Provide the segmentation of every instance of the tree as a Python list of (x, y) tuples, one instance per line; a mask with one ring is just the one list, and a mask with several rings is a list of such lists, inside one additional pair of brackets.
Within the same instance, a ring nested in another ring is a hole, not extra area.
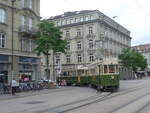
[(39, 56), (41, 53), (45, 55), (46, 57), (46, 67), (47, 67), (46, 71), (46, 75), (49, 80), (50, 76), (50, 71), (48, 67), (49, 67), (49, 55), (51, 55), (50, 50), (54, 51), (53, 52), (53, 53), (60, 52), (65, 53), (65, 52), (67, 48), (66, 45), (67, 47), (67, 41), (62, 39), (62, 33), (57, 26), (56, 28), (55, 25), (52, 23), (46, 20), (42, 20), (38, 26), (39, 30), (36, 35), (37, 36), (36, 41), (35, 40), (37, 47), (36, 45), (35, 51)]
[(122, 53), (119, 57), (120, 63), (125, 67), (129, 69), (132, 69), (135, 73), (138, 69), (143, 70), (147, 67), (147, 61), (142, 54), (131, 49), (127, 48), (128, 49), (123, 49)]

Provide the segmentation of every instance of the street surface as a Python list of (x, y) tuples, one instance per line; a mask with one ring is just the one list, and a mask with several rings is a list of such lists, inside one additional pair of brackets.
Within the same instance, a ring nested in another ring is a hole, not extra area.
[(150, 79), (146, 79), (144, 80), (136, 80), (124, 81), (120, 81), (120, 88), (118, 92), (117, 93), (103, 92), (98, 92), (95, 90), (90, 88), (84, 87), (63, 87), (56, 89), (51, 89), (42, 91), (32, 92), (23, 93), (19, 93), (15, 96), (7, 95), (0, 95), (0, 113), (150, 113)]

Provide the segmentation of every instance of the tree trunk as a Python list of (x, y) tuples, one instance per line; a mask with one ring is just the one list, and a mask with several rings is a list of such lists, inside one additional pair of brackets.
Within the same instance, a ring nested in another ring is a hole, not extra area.
[(55, 61), (54, 56), (54, 51), (52, 51), (53, 53), (52, 52), (53, 58), (53, 81), (55, 81), (55, 63), (54, 59)]
[(49, 54), (47, 52), (46, 57), (46, 78), (49, 79), (50, 79), (50, 75), (49, 64)]

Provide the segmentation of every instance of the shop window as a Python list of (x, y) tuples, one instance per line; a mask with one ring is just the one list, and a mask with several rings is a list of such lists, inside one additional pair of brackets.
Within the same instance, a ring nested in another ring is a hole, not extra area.
[(9, 60), (9, 56), (4, 55), (0, 55), (0, 61), (8, 61)]
[(20, 62), (25, 63), (37, 63), (37, 58), (27, 57), (20, 57), (19, 60)]

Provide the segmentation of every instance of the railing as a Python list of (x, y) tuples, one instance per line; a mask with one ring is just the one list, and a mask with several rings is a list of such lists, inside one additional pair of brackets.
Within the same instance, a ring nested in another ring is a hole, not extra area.
[(96, 37), (96, 35), (92, 33), (93, 34), (87, 34), (86, 37), (88, 38), (92, 38)]
[(32, 27), (31, 28), (28, 26), (21, 26), (19, 27), (19, 31), (20, 33), (33, 34), (34, 35), (38, 30)]

